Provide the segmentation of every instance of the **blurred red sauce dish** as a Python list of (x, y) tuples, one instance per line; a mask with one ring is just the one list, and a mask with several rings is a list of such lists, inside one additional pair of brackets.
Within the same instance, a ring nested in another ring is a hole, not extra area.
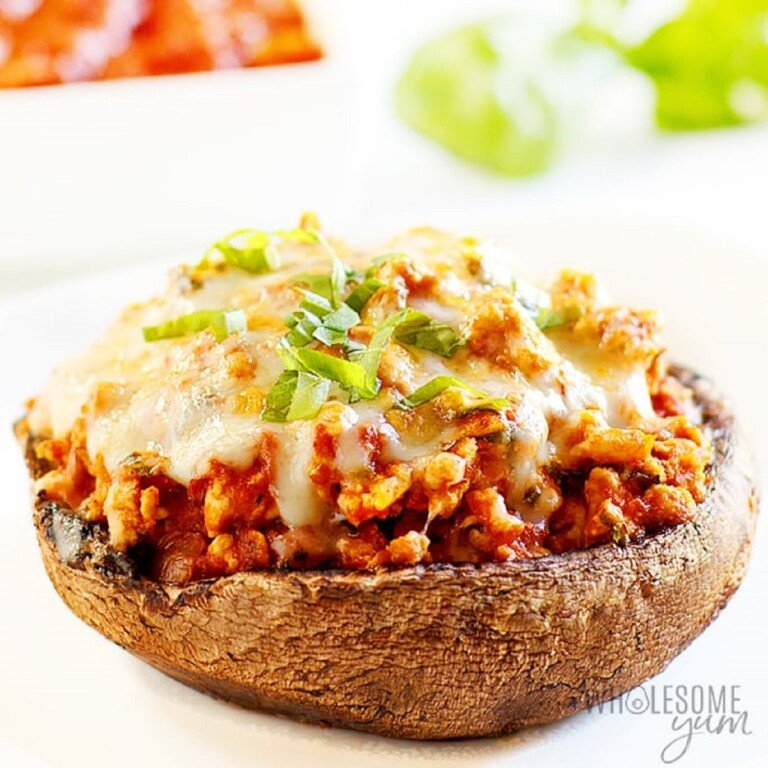
[(78, 81), (194, 72), (311, 61), (320, 59), (321, 51), (308, 32), (300, 8), (291, 0), (0, 0), (0, 88), (46, 85)]

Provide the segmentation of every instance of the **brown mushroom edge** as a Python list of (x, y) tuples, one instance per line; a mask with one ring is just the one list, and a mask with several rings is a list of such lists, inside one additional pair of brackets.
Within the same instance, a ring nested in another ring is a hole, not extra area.
[(156, 583), (139, 576), (131, 559), (109, 548), (103, 526), (85, 523), (54, 503), (39, 501), (34, 515), (46, 571), (60, 597), (79, 618), (117, 644), (184, 684), (243, 706), (394, 737), (436, 739), (488, 736), (553, 721), (624, 693), (665, 668), (720, 612), (740, 584), (748, 563), (758, 507), (751, 455), (728, 407), (706, 380), (681, 368), (675, 374), (694, 389), (715, 438), (712, 489), (693, 523), (670, 529), (625, 547), (603, 545), (589, 550), (501, 564), (406, 566), (373, 572), (313, 571), (251, 571), (179, 588)]

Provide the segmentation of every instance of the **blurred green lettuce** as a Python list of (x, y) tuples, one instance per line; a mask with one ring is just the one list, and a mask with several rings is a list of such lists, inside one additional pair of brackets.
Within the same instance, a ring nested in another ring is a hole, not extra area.
[(563, 113), (571, 100), (567, 83), (579, 69), (578, 59), (586, 48), (577, 36), (554, 31), (545, 24), (522, 18), (504, 18), (479, 23), (456, 29), (428, 43), (416, 52), (397, 85), (396, 98), (398, 114), (413, 128), (440, 143), (458, 155), (505, 175), (526, 176), (540, 172), (551, 163), (556, 152)]
[(479, 24), (455, 30), (432, 42), (417, 52), (400, 81), (397, 90), (397, 107), (402, 118), (413, 127), (465, 158), (505, 174), (519, 176), (537, 173), (550, 163), (554, 149), (555, 123), (552, 109), (535, 83), (523, 83), (513, 103), (501, 99), (496, 84), (501, 73), (502, 58), (491, 42), (486, 25)]
[(730, 126), (768, 117), (768, 0), (692, 0), (680, 16), (660, 27), (638, 46), (626, 49), (625, 56), (628, 63), (647, 74), (653, 81), (656, 92), (656, 121), (661, 128), (672, 130), (703, 129)]
[(768, 0), (691, 0), (679, 16), (659, 27), (638, 45), (624, 44), (613, 31), (628, 4), (622, 0), (580, 0), (581, 19), (569, 29), (522, 17), (505, 17), (458, 28), (428, 42), (416, 52), (397, 84), (396, 102), (399, 115), (407, 124), (464, 158), (508, 176), (527, 176), (541, 172), (551, 164), (579, 108), (589, 108), (590, 94), (600, 81), (594, 62), (621, 61), (651, 78), (656, 92), (655, 120), (662, 129), (687, 130), (728, 126), (768, 118)]

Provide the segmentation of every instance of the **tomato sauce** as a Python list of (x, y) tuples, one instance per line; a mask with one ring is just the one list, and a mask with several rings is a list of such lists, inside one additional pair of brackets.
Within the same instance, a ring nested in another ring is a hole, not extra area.
[(45, 85), (77, 81), (181, 73), (310, 61), (320, 58), (321, 50), (308, 33), (301, 11), (292, 0), (0, 0), (0, 88)]

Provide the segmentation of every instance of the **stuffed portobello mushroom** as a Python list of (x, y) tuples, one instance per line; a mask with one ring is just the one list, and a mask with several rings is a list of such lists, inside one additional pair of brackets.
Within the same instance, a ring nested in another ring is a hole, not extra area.
[(757, 509), (750, 454), (728, 405), (707, 380), (667, 362), (657, 315), (609, 303), (593, 276), (565, 270), (546, 289), (532, 284), (480, 242), (424, 228), (404, 233), (373, 254), (325, 238), (312, 216), (291, 231), (238, 230), (212, 246), (199, 264), (176, 269), (164, 294), (127, 308), (88, 353), (59, 367), (16, 428), (34, 480), (36, 529), (46, 569), (59, 595), (81, 619), (118, 644), (185, 684), (246, 706), (393, 736), (432, 739), (491, 735), (551, 721), (622, 693), (655, 674), (707, 626), (738, 587), (747, 565)]

